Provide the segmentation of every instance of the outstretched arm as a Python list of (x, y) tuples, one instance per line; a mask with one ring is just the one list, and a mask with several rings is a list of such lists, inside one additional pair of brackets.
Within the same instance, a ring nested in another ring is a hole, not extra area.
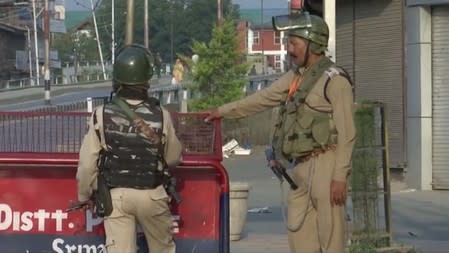
[(239, 118), (246, 117), (279, 105), (283, 96), (288, 90), (291, 82), (294, 76), (294, 71), (289, 71), (276, 81), (270, 86), (255, 93), (240, 100), (229, 103), (222, 106), (218, 108), (213, 109), (209, 111), (209, 115), (206, 119), (207, 122), (213, 119), (222, 117), (227, 118)]

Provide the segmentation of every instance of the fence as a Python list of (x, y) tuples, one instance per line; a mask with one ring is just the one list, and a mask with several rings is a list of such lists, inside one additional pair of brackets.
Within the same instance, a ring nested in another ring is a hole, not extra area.
[(90, 115), (89, 113), (69, 112), (51, 112), (0, 112), (0, 135), (2, 140), (0, 143), (0, 152), (48, 152), (55, 153), (59, 152), (66, 153), (75, 153), (79, 151), (81, 140), (85, 133), (87, 125), (87, 121)]
[(357, 133), (357, 139), (353, 155), (352, 171), (351, 176), (350, 192), (352, 204), (352, 219), (351, 224), (353, 239), (366, 243), (375, 248), (390, 246), (392, 241), (391, 210), (390, 169), (388, 155), (388, 137), (386, 113), (386, 105), (376, 102), (360, 103), (355, 114)]

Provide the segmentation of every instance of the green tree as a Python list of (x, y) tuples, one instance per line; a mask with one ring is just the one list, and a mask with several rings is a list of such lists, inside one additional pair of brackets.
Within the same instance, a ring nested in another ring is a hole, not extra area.
[[(217, 1), (211, 0), (149, 0), (149, 44), (151, 52), (159, 52), (162, 58), (166, 62), (172, 62), (177, 54), (181, 54), (190, 55), (193, 40), (202, 41), (210, 41), (213, 24), (216, 22), (216, 15)], [(104, 54), (106, 59), (111, 59), (111, 0), (103, 0), (100, 6), (96, 11), (97, 15), (100, 37), (102, 44)], [(126, 13), (126, 1), (121, 1), (115, 0), (115, 33), (116, 47), (119, 48), (124, 44), (125, 35)], [(144, 24), (143, 20), (144, 14), (144, 1), (135, 1), (134, 38), (135, 43), (143, 44)], [(235, 18), (238, 18), (238, 9), (232, 5), (231, 0), (223, 0), (223, 9), (224, 15), (229, 15)]]
[[(86, 62), (99, 62), (100, 60), (96, 42), (94, 37), (85, 35), (87, 34), (78, 33), (75, 31), (71, 31), (64, 34), (55, 34), (55, 35), (52, 41), (52, 48), (57, 49), (59, 57), (63, 63)], [(92, 30), (91, 34), (94, 32)]]
[(195, 98), (189, 101), (189, 105), (190, 109), (196, 111), (218, 106), (241, 97), (243, 92), (243, 87), (248, 81), (246, 77), (248, 66), (246, 63), (242, 63), (243, 53), (239, 50), (238, 37), (235, 24), (232, 19), (225, 19), (222, 27), (214, 26), (211, 40), (207, 43), (196, 41), (193, 42), (193, 52), (199, 56), (198, 62), (194, 65), (190, 63), (192, 71), (191, 76), (193, 83), (188, 86), (195, 93), (200, 94), (198, 98)]

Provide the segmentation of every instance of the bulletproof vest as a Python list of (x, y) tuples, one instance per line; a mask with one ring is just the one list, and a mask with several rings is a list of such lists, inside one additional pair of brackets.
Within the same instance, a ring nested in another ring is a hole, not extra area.
[[(164, 166), (162, 166), (163, 143), (153, 143), (142, 133), (136, 127), (120, 107), (112, 103), (109, 103), (104, 106), (103, 119), (104, 132), (107, 149), (102, 151), (101, 158), (101, 169), (105, 176), (106, 182), (110, 188), (119, 187), (141, 189), (152, 189), (162, 184), (163, 172)], [(162, 139), (163, 113), (159, 105), (147, 101), (137, 105), (129, 105), (130, 108), (148, 124), (152, 127), (156, 134)]]
[[(303, 74), (303, 81), (300, 87), (292, 97), (287, 101), (287, 94), (283, 97), (279, 111), (279, 116), (275, 126), (272, 144), (275, 151), (276, 157), (280, 160), (284, 159), (289, 160), (294, 158), (306, 156), (317, 150), (326, 150), (329, 146), (337, 143), (337, 133), (332, 120), (332, 111), (323, 111), (312, 107), (305, 102), (307, 96), (312, 89), (323, 74), (328, 76), (325, 86), (325, 88), (337, 69), (331, 61), (327, 58), (323, 58)], [(325, 94), (324, 95), (325, 99), (330, 103)]]

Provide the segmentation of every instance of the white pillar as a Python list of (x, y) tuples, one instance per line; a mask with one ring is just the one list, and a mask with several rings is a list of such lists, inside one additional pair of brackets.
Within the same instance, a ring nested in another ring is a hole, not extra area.
[(167, 91), (168, 95), (167, 97), (166, 104), (170, 104), (171, 103), (171, 99), (172, 93), (171, 91)]
[(336, 11), (336, 0), (325, 0), (324, 3), (324, 18), (329, 28), (329, 36), (328, 51), (328, 55), (335, 63), (336, 61)]
[(407, 75), (407, 155), (408, 165), (406, 177), (407, 184), (413, 188), (424, 190), (432, 190), (432, 172), (432, 77), (431, 17), (431, 11), (429, 6), (407, 7)]
[(187, 90), (182, 90), (182, 94), (181, 105), (180, 111), (184, 113), (188, 112), (188, 105), (187, 101), (188, 99), (188, 95)]
[(87, 97), (87, 112), (92, 113), (93, 111), (93, 101), (91, 97)]
[(280, 52), (281, 51), (280, 55), (281, 65), (280, 63), (281, 68), (281, 72), (284, 72), (285, 67), (284, 69), (285, 58), (287, 51), (286, 53), (285, 43), (283, 43), (284, 39), (284, 35), (285, 36), (287, 35), (282, 31), (280, 32), (281, 44), (281, 48)]

